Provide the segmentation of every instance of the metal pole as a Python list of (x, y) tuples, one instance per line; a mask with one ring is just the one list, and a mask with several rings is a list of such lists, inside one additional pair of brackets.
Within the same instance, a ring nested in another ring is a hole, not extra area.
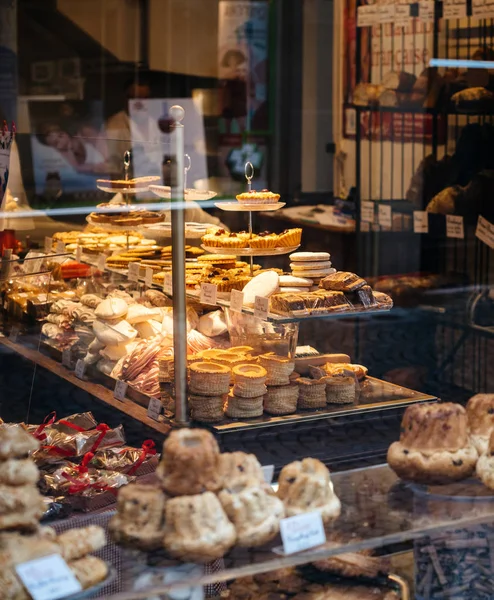
[(187, 336), (186, 313), (185, 260), (185, 236), (184, 205), (184, 126), (182, 122), (185, 112), (181, 106), (175, 105), (170, 108), (170, 115), (174, 122), (173, 129), (175, 160), (172, 181), (171, 199), (172, 271), (173, 301), (174, 368), (175, 400), (175, 423), (184, 425), (188, 423), (187, 400)]

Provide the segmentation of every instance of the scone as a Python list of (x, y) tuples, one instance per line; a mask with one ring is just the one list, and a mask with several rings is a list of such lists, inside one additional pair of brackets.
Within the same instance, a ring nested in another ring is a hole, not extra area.
[(38, 449), (40, 445), (37, 439), (35, 438), (19, 425), (17, 426), (0, 427), (0, 461), (4, 461), (13, 458), (24, 458)]
[(436, 404), (417, 404), (407, 408), (402, 421), (400, 440), (389, 447), (387, 458), (389, 466), (403, 479), (428, 484), (442, 484), (465, 479), (474, 472), (478, 454), (468, 435), (468, 423), (466, 411), (461, 405), (452, 403), (440, 403)]
[(240, 479), (247, 477), (252, 480), (253, 479), (263, 483), (264, 479), (261, 465), (255, 455), (238, 451), (229, 453), (222, 453), (220, 458), (221, 470), (221, 474), (225, 485), (231, 485), (235, 483)]
[(34, 485), (12, 486), (0, 485), (0, 530), (16, 528), (36, 529), (45, 509), (43, 499)]
[(490, 437), (486, 453), (481, 455), (477, 462), (476, 469), (476, 474), (484, 484), (491, 489), (494, 489), (494, 430)]
[(165, 530), (163, 540), (166, 551), (173, 557), (188, 562), (206, 563), (222, 557), (235, 544), (236, 534), (235, 528), (226, 515), (217, 496), (211, 492), (196, 495), (178, 497), (167, 500), (165, 512)]
[(108, 565), (102, 560), (94, 556), (85, 556), (85, 557), (72, 561), (68, 565), (80, 583), (83, 589), (87, 589), (96, 585), (105, 579), (108, 574)]
[(172, 496), (176, 496), (200, 494), (205, 491), (218, 491), (222, 485), (220, 466), (220, 454), (217, 442), (212, 434), (206, 430), (196, 429), (173, 430), (164, 442), (162, 458), (156, 472), (162, 483), (163, 489)]
[(92, 525), (84, 528), (76, 528), (68, 530), (58, 536), (56, 541), (59, 546), (61, 556), (67, 561), (76, 560), (85, 556), (90, 553), (98, 551), (106, 545), (106, 537), (103, 528)]
[(470, 439), (480, 455), (486, 453), (488, 449), (490, 436), (494, 429), (494, 394), (478, 394), (469, 399), (466, 408), (468, 420)]
[(313, 458), (306, 458), (301, 461), (295, 461), (283, 467), (278, 480), (278, 497), (283, 500), (287, 517), (310, 512), (319, 512), (324, 523), (328, 523), (334, 520), (339, 516), (341, 509), (341, 504), (333, 489), (329, 471), (321, 461)]
[(39, 478), (39, 471), (33, 460), (29, 458), (25, 459), (9, 459), (0, 463), (0, 484), (11, 486), (36, 485)]
[(274, 493), (270, 486), (263, 482), (246, 477), (238, 480), (221, 491), (218, 497), (228, 517), (235, 525), (237, 536), (236, 545), (243, 547), (252, 547), (259, 546), (273, 539), (279, 531), (279, 522), (284, 516), (284, 504)]

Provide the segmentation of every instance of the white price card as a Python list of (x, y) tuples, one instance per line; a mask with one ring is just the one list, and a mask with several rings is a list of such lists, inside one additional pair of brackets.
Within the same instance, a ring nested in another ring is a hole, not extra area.
[(79, 359), (76, 363), (75, 368), (75, 374), (79, 379), (83, 379), (85, 375), (86, 368), (86, 364), (84, 360), (83, 359)]
[(264, 480), (267, 484), (271, 484), (273, 478), (274, 472), (274, 465), (268, 465), (260, 467), (262, 468), (262, 469)]
[(454, 19), (463, 18), (467, 16), (467, 0), (443, 0), (443, 19)]
[(82, 590), (82, 586), (64, 560), (59, 554), (54, 554), (16, 565), (15, 569), (24, 586), (28, 591), (33, 600), (54, 600), (75, 594)]
[(52, 247), (53, 241), (52, 237), (45, 237), (44, 244), (44, 249), (47, 254), (52, 252)]
[(66, 368), (70, 368), (71, 366), (71, 350), (69, 349), (64, 349), (62, 352), (62, 365), (66, 367)]
[(264, 320), (267, 320), (269, 309), (269, 298), (262, 297), (256, 295), (254, 303), (254, 317)]
[(374, 202), (370, 201), (361, 201), (361, 222), (373, 223), (375, 218)]
[(475, 233), (476, 237), (492, 249), (494, 249), (494, 224), (491, 223), (479, 214), (476, 230)]
[(115, 385), (114, 392), (114, 397), (118, 400), (123, 401), (125, 397), (127, 391), (128, 383), (121, 380), (117, 380)]
[(104, 271), (106, 266), (106, 260), (107, 256), (103, 253), (100, 253), (98, 257), (97, 266), (99, 270)]
[(291, 554), (321, 545), (326, 542), (326, 536), (321, 516), (319, 512), (311, 512), (280, 520), (280, 532), (283, 544), (283, 549), (285, 554)]
[(357, 10), (357, 27), (366, 27), (371, 26), (379, 22), (378, 7), (375, 3), (374, 5), (363, 6), (359, 6)]
[(145, 272), (145, 284), (147, 287), (151, 287), (153, 283), (153, 278), (154, 272), (152, 268), (150, 267), (146, 267)]
[(161, 400), (157, 398), (152, 397), (149, 401), (147, 412), (147, 416), (155, 421), (159, 421), (159, 417), (161, 412), (162, 406)]
[(413, 211), (413, 228), (415, 233), (428, 233), (429, 229), (428, 220), (428, 213), (425, 211)]
[(61, 241), (58, 241), (56, 244), (56, 252), (57, 254), (61, 254), (65, 253), (66, 249), (65, 248), (65, 243)]
[(242, 311), (244, 296), (243, 292), (236, 290), (232, 290), (230, 297), (230, 310), (233, 312), (241, 313)]
[(76, 251), (76, 260), (77, 262), (81, 262), (82, 256), (82, 246), (78, 245), (77, 244)]
[(14, 343), (16, 343), (20, 332), (20, 330), (19, 326), (15, 325), (13, 325), (10, 332), (9, 339)]
[(165, 294), (171, 295), (173, 294), (173, 290), (172, 275), (171, 273), (166, 273), (164, 276), (163, 290)]
[(421, 0), (419, 3), (419, 19), (423, 22), (433, 22), (435, 14), (435, 2), (432, 0)]
[(390, 205), (384, 204), (379, 204), (378, 211), (378, 221), (380, 226), (391, 229), (392, 225), (392, 209)]
[(449, 238), (453, 238), (464, 239), (464, 224), (462, 216), (450, 215), (446, 215), (446, 236)]
[(387, 4), (385, 5), (380, 5), (378, 9), (379, 19), (379, 23), (387, 23), (394, 22), (395, 18), (395, 4)]
[(128, 270), (128, 279), (129, 281), (138, 282), (139, 278), (140, 263), (129, 263)]
[(201, 283), (200, 290), (200, 302), (203, 304), (216, 305), (217, 301), (217, 286), (213, 284)]
[(494, 17), (494, 0), (472, 0), (472, 16), (485, 19)]

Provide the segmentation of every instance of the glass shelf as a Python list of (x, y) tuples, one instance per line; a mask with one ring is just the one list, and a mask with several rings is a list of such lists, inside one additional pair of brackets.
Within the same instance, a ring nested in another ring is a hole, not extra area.
[[(209, 200), (217, 196), (217, 193), (213, 191), (206, 191), (198, 190), (191, 188), (186, 188), (184, 191), (184, 199), (188, 201), (204, 201)], [(171, 199), (171, 186), (149, 185), (149, 190), (158, 196), (165, 199)]]
[(287, 247), (265, 248), (239, 248), (217, 247), (212, 247), (202, 244), (201, 246), (206, 252), (214, 254), (219, 254), (239, 256), (271, 256), (284, 255), (293, 252), (301, 246), (299, 245)]
[[(327, 528), (328, 534), (339, 531), (347, 542), (328, 542), (323, 546), (300, 553), (288, 556), (279, 553), (281, 542), (279, 538), (261, 548), (249, 549), (233, 549), (224, 559), (207, 566), (202, 576), (177, 578), (172, 584), (157, 588), (125, 592), (112, 596), (114, 600), (126, 600), (143, 598), (164, 593), (178, 587), (209, 584), (292, 566), (300, 565), (330, 556), (367, 549), (373, 549), (414, 540), (433, 535), (444, 535), (448, 530), (452, 531), (472, 525), (491, 522), (494, 518), (494, 491), (486, 492), (482, 485), (474, 480), (447, 487), (444, 494), (438, 493), (437, 487), (430, 490), (424, 486), (415, 486), (402, 482), (386, 464), (331, 474), (335, 490), (341, 501), (342, 513), (336, 522)], [(137, 551), (122, 550), (122, 570), (133, 570), (134, 579), (140, 568), (143, 573), (159, 568), (168, 569), (178, 565), (177, 561), (162, 559), (153, 568), (145, 566), (145, 559), (154, 559)], [(478, 492), (479, 487), (483, 489), (483, 495)]]
[(262, 203), (252, 204), (243, 204), (237, 201), (235, 202), (219, 202), (215, 203), (215, 207), (228, 212), (261, 212), (276, 211), (280, 209), (287, 204), (282, 202), (261, 204)]

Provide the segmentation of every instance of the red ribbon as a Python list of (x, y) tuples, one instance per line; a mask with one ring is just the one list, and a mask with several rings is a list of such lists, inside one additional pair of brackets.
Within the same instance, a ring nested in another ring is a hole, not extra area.
[(41, 425), (34, 431), (33, 436), (39, 440), (43, 440), (47, 438), (46, 434), (43, 434), (44, 429), (48, 426), (50, 426), (55, 422), (56, 418), (56, 413), (57, 412), (53, 411), (46, 416)]
[(95, 453), (101, 444), (106, 434), (110, 429), (110, 427), (106, 424), (102, 423), (97, 426), (96, 429), (97, 430), (101, 432), (90, 450), (90, 452)]
[(156, 454), (155, 445), (154, 440), (147, 440), (143, 442), (141, 448), (142, 448), (140, 456), (136, 462), (131, 468), (128, 473), (129, 475), (133, 475), (143, 463), (147, 456)]
[(82, 432), (86, 431), (85, 429), (70, 422), (63, 419), (62, 419), (58, 421), (58, 424), (60, 424), (72, 429), (78, 432)]
[(69, 457), (73, 455), (73, 451), (71, 450), (66, 450), (53, 445), (45, 445), (41, 447), (41, 451), (46, 451), (50, 453), (55, 453), (65, 457)]
[(91, 452), (87, 452), (84, 456), (79, 466), (78, 465), (78, 470), (79, 474), (84, 474), (88, 472), (88, 465), (93, 458), (94, 458), (94, 454)]
[(62, 472), (62, 476), (73, 484), (68, 488), (68, 493), (74, 495), (78, 494), (89, 488), (99, 491), (114, 490), (106, 484), (97, 482), (92, 483), (89, 481), (81, 481), (75, 477), (66, 472)]

